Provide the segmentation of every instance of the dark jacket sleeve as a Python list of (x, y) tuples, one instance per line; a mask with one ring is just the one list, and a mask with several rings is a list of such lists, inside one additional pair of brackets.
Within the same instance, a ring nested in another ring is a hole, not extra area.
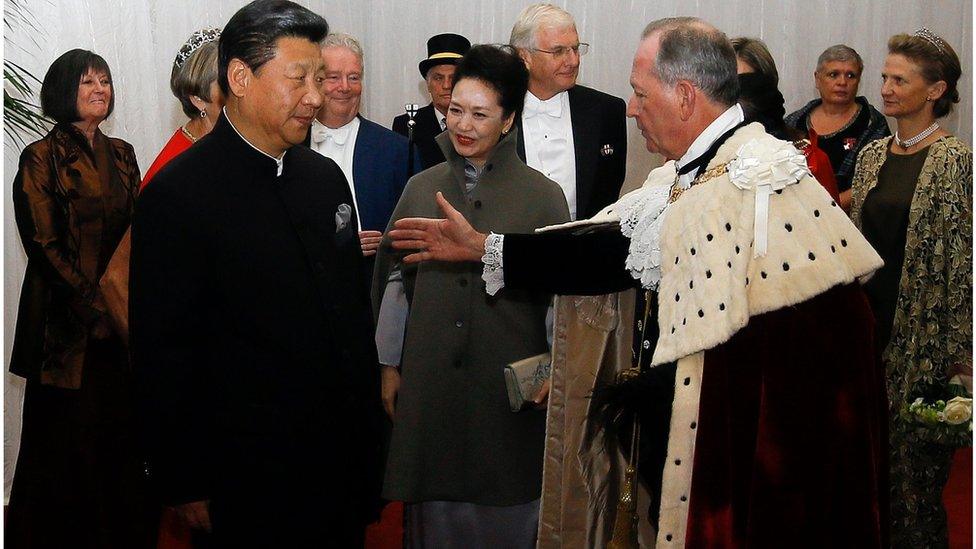
[(131, 346), (150, 473), (164, 504), (175, 504), (209, 499), (208, 479), (213, 478), (207, 459), (212, 455), (208, 443), (210, 430), (207, 402), (215, 396), (208, 388), (203, 341), (208, 333), (200, 312), (209, 309), (202, 303), (207, 294), (203, 277), (207, 260), (203, 251), (202, 216), (194, 213), (193, 200), (175, 188), (174, 181), (164, 179), (164, 171), (145, 191), (138, 204), (131, 234), (130, 297)]
[(635, 287), (637, 283), (624, 268), (630, 241), (618, 231), (612, 230), (579, 235), (565, 234), (508, 234), (504, 236), (503, 255), (503, 269), (506, 287), (532, 290), (563, 295), (601, 295)]
[(392, 131), (406, 137), (408, 136), (407, 125), (407, 114), (402, 114), (395, 117), (392, 124)]
[(607, 103), (607, 121), (609, 134), (607, 142), (611, 144), (615, 152), (610, 158), (610, 165), (606, 170), (607, 178), (605, 182), (599, 182), (594, 191), (599, 196), (594, 196), (593, 204), (608, 205), (617, 201), (626, 176), (627, 150), (626, 105), (623, 100), (614, 97)]

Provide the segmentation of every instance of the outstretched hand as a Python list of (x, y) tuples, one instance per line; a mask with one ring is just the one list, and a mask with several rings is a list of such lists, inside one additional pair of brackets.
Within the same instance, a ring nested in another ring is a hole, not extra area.
[(404, 218), (395, 222), (394, 229), (389, 232), (394, 248), (404, 250), (419, 250), (404, 257), (406, 264), (432, 260), (455, 262), (480, 261), (484, 253), (485, 242), (487, 235), (477, 232), (463, 216), (443, 196), (441, 192), (436, 192), (437, 203), (445, 219), (421, 218)]

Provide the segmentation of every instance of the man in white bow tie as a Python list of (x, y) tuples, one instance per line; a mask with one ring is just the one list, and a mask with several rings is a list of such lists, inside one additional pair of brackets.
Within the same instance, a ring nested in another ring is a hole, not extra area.
[(624, 180), (626, 168), (626, 127), (625, 104), (622, 99), (576, 84), (581, 58), (589, 50), (589, 45), (580, 42), (573, 16), (561, 8), (548, 4), (533, 4), (522, 11), (511, 32), (510, 45), (516, 48), (529, 70), (530, 78), (522, 115), (516, 120), (519, 127), (519, 154), (527, 164), (558, 183), (563, 189), (572, 219), (586, 219), (617, 199)]
[[(363, 48), (355, 38), (347, 34), (335, 33), (326, 37), (321, 52), (325, 67), (325, 79), (322, 86), (323, 104), (311, 126), (308, 144), (314, 150), (336, 162), (345, 176), (352, 194), (357, 218), (361, 229), (359, 233), (363, 254), (369, 258), (374, 255), (390, 217), (409, 176), (407, 143), (405, 138), (359, 115), (363, 88), (364, 68)], [(420, 161), (415, 159), (414, 166), (420, 166)]]

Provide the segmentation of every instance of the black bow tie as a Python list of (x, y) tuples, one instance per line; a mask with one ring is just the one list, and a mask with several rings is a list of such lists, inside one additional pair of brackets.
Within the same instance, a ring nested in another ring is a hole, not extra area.
[(680, 176), (687, 174), (699, 168), (707, 166), (715, 156), (719, 148), (740, 128), (749, 122), (743, 121), (724, 133), (716, 139), (705, 153), (684, 165), (678, 170), (677, 175)]

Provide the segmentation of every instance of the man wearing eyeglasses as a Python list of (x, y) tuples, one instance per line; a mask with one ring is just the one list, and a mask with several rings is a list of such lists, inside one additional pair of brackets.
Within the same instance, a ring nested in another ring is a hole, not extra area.
[(519, 127), (518, 153), (528, 165), (558, 183), (563, 190), (573, 220), (591, 217), (604, 207), (617, 200), (625, 176), (626, 162), (626, 107), (622, 99), (576, 84), (581, 59), (590, 46), (580, 42), (573, 16), (559, 7), (541, 3), (528, 6), (520, 14), (512, 30), (510, 43), (519, 53), (531, 74), (523, 112), (517, 120)]

